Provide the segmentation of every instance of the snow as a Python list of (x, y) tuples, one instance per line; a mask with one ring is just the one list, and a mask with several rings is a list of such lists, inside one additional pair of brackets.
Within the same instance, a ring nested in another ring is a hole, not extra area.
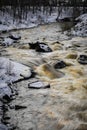
[(31, 76), (31, 72), (30, 68), (26, 66), (16, 62), (10, 60), (6, 58), (0, 57), (0, 83), (9, 83), (17, 81), (21, 79), (23, 79), (23, 76), (24, 78), (27, 74), (29, 78)]
[(87, 35), (87, 13), (85, 14), (84, 14), (80, 16), (77, 18), (76, 17), (76, 21), (80, 21), (75, 25), (76, 26), (71, 29), (71, 34), (77, 36), (81, 36), (86, 37)]
[(14, 42), (15, 41), (9, 38), (4, 38), (3, 43), (2, 41), (2, 45), (8, 46), (13, 44)]

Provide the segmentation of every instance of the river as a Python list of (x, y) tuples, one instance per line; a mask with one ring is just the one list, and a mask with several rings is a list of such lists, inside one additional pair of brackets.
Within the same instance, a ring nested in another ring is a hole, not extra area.
[[(87, 65), (79, 64), (78, 59), (79, 55), (83, 55), (81, 54), (87, 55), (87, 38), (77, 37), (71, 37), (66, 35), (63, 31), (66, 27), (65, 25), (61, 27), (58, 23), (51, 23), (53, 24), (39, 26), (34, 28), (14, 31), (10, 32), (13, 33), (18, 33), (20, 34), (22, 38), (16, 43), (9, 47), (5, 48), (4, 47), (5, 52), (2, 52), (2, 56), (6, 57), (30, 67), (36, 74), (37, 75), (33, 78), (21, 81), (22, 82), (14, 83), (17, 88), (19, 93), (15, 100), (14, 100), (9, 104), (12, 105), (19, 105), (26, 106), (26, 108), (17, 110), (13, 109), (9, 109), (9, 110), (6, 115), (10, 116), (10, 118), (9, 123), (13, 126), (15, 126), (15, 130), (86, 130), (87, 128)], [(38, 41), (46, 43), (53, 51), (49, 53), (41, 53), (29, 48), (29, 47), (28, 43), (35, 42)], [(37, 79), (41, 81), (46, 82), (50, 84), (50, 88), (44, 89), (32, 89), (28, 88), (28, 84), (33, 81)], [(55, 70), (54, 65), (58, 60), (63, 61), (66, 65), (66, 66), (60, 69), (56, 69)], [(1, 35), (3, 36), (7, 36), (10, 34), (8, 33), (4, 34)], [(59, 76), (61, 72), (62, 76)]]

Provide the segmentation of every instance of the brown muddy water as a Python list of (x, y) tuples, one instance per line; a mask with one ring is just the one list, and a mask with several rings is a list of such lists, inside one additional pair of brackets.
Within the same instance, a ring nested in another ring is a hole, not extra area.
[[(6, 48), (2, 48), (6, 51), (3, 52), (2, 50), (1, 55), (4, 57), (6, 57), (30, 67), (36, 73), (35, 77), (16, 83), (15, 84), (18, 90), (18, 95), (15, 100), (12, 101), (9, 105), (13, 106), (18, 105), (23, 106), (27, 106), (23, 109), (19, 109), (17, 110), (13, 109), (9, 109), (7, 113), (6, 114), (11, 117), (10, 118), (8, 122), (10, 125), (15, 126), (15, 130), (87, 130), (87, 64), (84, 65), (79, 63), (78, 60), (79, 55), (87, 55), (87, 38), (78, 37), (74, 37), (72, 38), (68, 36), (63, 33), (62, 29), (58, 23), (54, 23), (52, 24), (39, 26), (31, 29), (13, 31), (13, 33), (18, 33), (21, 35), (22, 39), (15, 43), (11, 46)], [(53, 51), (49, 53), (41, 53), (29, 48), (28, 42), (34, 42), (38, 41), (46, 43)], [(46, 83), (50, 84), (50, 88), (42, 89), (32, 89), (28, 88), (28, 84), (34, 81), (35, 80), (39, 80)], [(67, 65), (61, 69), (57, 69), (53, 67), (59, 60), (63, 61)], [(8, 33), (6, 34), (2, 34), (2, 36), (7, 36), (10, 34)]]

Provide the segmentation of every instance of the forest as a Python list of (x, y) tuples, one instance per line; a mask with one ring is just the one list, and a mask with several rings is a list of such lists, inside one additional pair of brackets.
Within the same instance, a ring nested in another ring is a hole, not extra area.
[[(58, 13), (58, 17), (59, 15), (62, 10), (62, 9), (66, 8), (65, 9), (71, 8), (69, 7), (73, 8), (73, 13), (74, 11), (78, 12), (76, 11), (80, 12), (79, 9), (83, 10), (81, 12), (85, 13), (87, 10), (87, 6), (86, 8), (87, 2), (87, 0), (36, 0), (38, 1), (34, 0), (23, 0), (25, 1), (21, 0), (0, 0), (0, 10), (1, 10), (3, 14), (7, 12), (9, 12), (7, 13), (11, 12), (11, 15), (15, 18), (21, 19), (25, 18), (26, 20), (27, 16), (27, 14), (30, 10), (31, 11), (34, 13), (39, 10), (40, 11), (49, 13), (51, 15), (52, 12), (54, 8), (57, 8)], [(78, 17), (76, 16), (78, 15), (74, 16), (72, 17)]]
[(14, 7), (19, 6), (23, 7), (27, 5), (30, 6), (86, 6), (87, 5), (87, 1), (85, 0), (36, 0), (38, 1), (34, 0), (33, 1), (31, 0), (23, 0), (25, 1), (21, 0), (0, 0), (0, 4), (1, 8), (3, 6), (10, 6), (8, 5), (12, 6), (16, 6)]

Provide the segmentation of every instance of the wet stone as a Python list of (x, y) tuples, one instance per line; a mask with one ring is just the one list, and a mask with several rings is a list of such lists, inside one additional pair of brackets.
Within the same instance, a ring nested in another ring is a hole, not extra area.
[(54, 65), (54, 68), (57, 69), (61, 69), (66, 67), (66, 63), (63, 61), (59, 61), (61, 60), (57, 61)]
[(10, 98), (7, 94), (3, 96), (3, 99), (6, 101), (10, 102), (11, 100), (11, 96)]
[(84, 65), (87, 64), (87, 55), (80, 55), (78, 59), (77, 59), (79, 63)]
[(38, 52), (52, 52), (52, 49), (46, 44), (41, 42), (37, 42), (35, 43), (29, 43), (30, 49), (34, 49)]
[(10, 117), (8, 116), (4, 116), (3, 119), (6, 120), (10, 120)]
[(5, 83), (1, 83), (0, 86), (0, 97), (1, 99), (5, 99), (7, 101), (11, 100), (12, 94), (10, 87)]
[(11, 104), (10, 109), (20, 110), (21, 109), (26, 109), (27, 107), (28, 106), (20, 105), (12, 105)]
[(21, 38), (22, 37), (17, 34), (10, 34), (9, 38), (13, 39), (14, 40), (20, 40)]
[(34, 89), (40, 89), (43, 88), (41, 89), (50, 88), (50, 84), (42, 82), (43, 81), (37, 81), (35, 82), (29, 83), (28, 86), (29, 88)]
[(14, 106), (15, 110), (26, 109), (27, 107), (26, 106), (16, 105), (15, 104), (15, 108)]

